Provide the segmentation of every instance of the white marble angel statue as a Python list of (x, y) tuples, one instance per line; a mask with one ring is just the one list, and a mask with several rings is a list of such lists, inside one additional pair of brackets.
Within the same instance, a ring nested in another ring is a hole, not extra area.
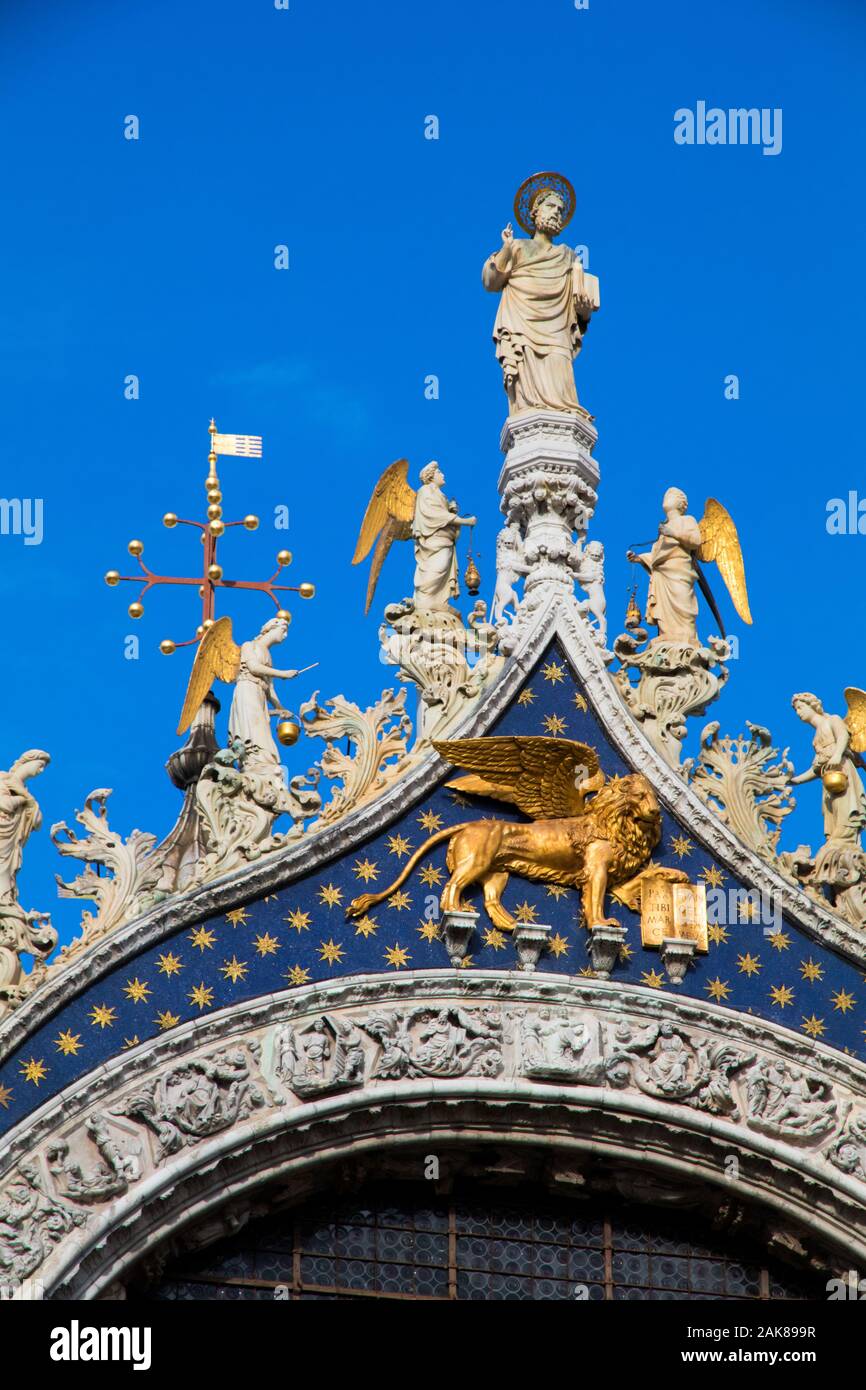
[(587, 598), (578, 602), (578, 610), (585, 615), (596, 618), (598, 640), (603, 647), (607, 643), (606, 600), (604, 582), (604, 547), (600, 541), (591, 541), (577, 555), (573, 564), (576, 581), (587, 594)]
[(565, 228), (575, 209), (574, 188), (563, 175), (547, 172), (530, 176), (519, 189), (514, 204), (515, 218), (532, 239), (515, 239), (510, 222), (502, 232), (502, 247), (485, 261), (481, 279), (486, 290), (502, 293), (493, 332), (497, 358), (501, 366), (511, 415), (528, 410), (552, 410), (584, 413), (575, 389), (573, 361), (579, 353), (592, 313), (599, 308), (598, 279), (586, 272), (572, 248), (552, 241)]
[(794, 785), (821, 779), (823, 791), (822, 807), (826, 845), (860, 845), (862, 829), (866, 824), (866, 791), (858, 769), (865, 765), (859, 755), (866, 750), (866, 692), (850, 686), (845, 692), (848, 709), (845, 717), (826, 713), (819, 697), (806, 692), (795, 694), (791, 700), (796, 715), (814, 730), (813, 745), (814, 755), (811, 767), (791, 780)]
[(240, 740), (249, 746), (244, 765), (248, 772), (276, 773), (282, 781), (280, 757), (272, 735), (270, 721), (272, 715), (292, 717), (283, 707), (274, 687), (275, 679), (293, 680), (302, 672), (292, 669), (277, 669), (271, 664), (270, 647), (283, 642), (288, 634), (288, 625), (283, 618), (276, 617), (267, 622), (256, 637), (238, 646), (232, 638), (231, 618), (224, 617), (217, 620), (203, 635), (196, 654), (177, 731), (179, 735), (187, 730), (214, 680), (233, 683), (235, 687), (229, 717), (229, 738)]
[(413, 539), (416, 562), (413, 599), (415, 611), (434, 611), (447, 609), (451, 599), (459, 594), (456, 542), (462, 527), (476, 525), (475, 516), (458, 516), (456, 504), (447, 500), (443, 491), (445, 477), (434, 460), (420, 470), (421, 487), (416, 492), (407, 481), (408, 459), (399, 459), (387, 468), (377, 482), (364, 516), (352, 563), (356, 565), (366, 558), (375, 542), (366, 595), (365, 613), (369, 612), (379, 575), (392, 541)]
[(519, 598), (515, 588), (517, 580), (528, 573), (528, 567), (524, 561), (523, 544), (518, 523), (512, 522), (502, 528), (497, 536), (496, 547), (496, 582), (490, 615), (490, 620), (493, 625), (505, 619), (506, 609), (511, 608), (516, 612), (519, 605)]
[(57, 935), (47, 914), (23, 909), (18, 900), (17, 874), (21, 866), (24, 848), (30, 836), (41, 824), (41, 810), (26, 784), (34, 777), (40, 774), (50, 761), (49, 754), (33, 748), (17, 758), (8, 771), (0, 772), (0, 1018), (8, 1005), (19, 996), (24, 977), (21, 961), (22, 954), (32, 954), (38, 961), (48, 955), (57, 943)]
[(38, 804), (27, 787), (27, 782), (42, 772), (51, 759), (47, 753), (34, 749), (26, 752), (15, 760), (8, 772), (0, 772), (0, 905), (9, 906), (18, 902), (17, 874), (22, 862), (23, 849), (32, 832), (41, 826), (41, 813)]
[(688, 514), (688, 500), (681, 488), (669, 487), (661, 501), (666, 520), (659, 526), (657, 539), (648, 553), (637, 553), (629, 549), (626, 558), (631, 562), (640, 564), (649, 572), (650, 582), (646, 613), (646, 621), (659, 630), (653, 641), (700, 646), (696, 628), (698, 608), (696, 584), (700, 585), (724, 637), (724, 628), (717, 606), (699, 565), (698, 560), (716, 562), (736, 610), (743, 622), (751, 624), (743, 558), (735, 525), (727, 510), (716, 499), (708, 498), (701, 521)]

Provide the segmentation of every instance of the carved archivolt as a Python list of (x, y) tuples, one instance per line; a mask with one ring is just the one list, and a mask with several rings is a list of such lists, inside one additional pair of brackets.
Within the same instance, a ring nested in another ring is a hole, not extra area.
[[(738, 1014), (598, 984), (511, 980), (490, 972), (468, 978), (437, 970), (420, 979), (339, 982), (279, 996), (257, 1006), (154, 1041), (70, 1091), (10, 1136), (9, 1159), (0, 1183), (0, 1286), (6, 1296), (26, 1296), (21, 1282), (41, 1278), (48, 1293), (63, 1288), (81, 1260), (92, 1259), (113, 1232), (132, 1230), (159, 1197), (214, 1170), (214, 1165), (283, 1134), (282, 1158), (317, 1119), (363, 1128), (358, 1117), (399, 1101), (499, 1107), (536, 1101), (535, 1138), (543, 1140), (546, 1125), (559, 1124), (559, 1108), (640, 1119), (657, 1133), (676, 1132), (676, 1150), (687, 1157), (690, 1143), (721, 1143), (723, 1152), (748, 1154), (748, 1181), (776, 1184), (780, 1208), (803, 1182), (832, 1193), (826, 1219), (850, 1230), (853, 1207), (858, 1229), (866, 1229), (866, 1067)], [(728, 1180), (718, 1159), (718, 1181)], [(813, 1220), (805, 1203), (801, 1219)]]

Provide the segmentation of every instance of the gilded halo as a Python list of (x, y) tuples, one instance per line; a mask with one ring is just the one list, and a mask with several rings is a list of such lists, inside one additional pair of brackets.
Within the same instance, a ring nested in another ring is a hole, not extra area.
[(565, 205), (563, 215), (563, 229), (572, 218), (576, 204), (576, 196), (573, 186), (565, 176), (550, 170), (533, 174), (522, 183), (516, 194), (514, 204), (514, 216), (521, 228), (531, 235), (535, 231), (530, 214), (533, 201), (538, 193), (549, 190), (555, 190), (562, 198)]

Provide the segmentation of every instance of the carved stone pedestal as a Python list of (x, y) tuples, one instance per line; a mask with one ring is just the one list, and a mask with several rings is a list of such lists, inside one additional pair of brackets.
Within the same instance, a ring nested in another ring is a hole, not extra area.
[(546, 948), (551, 932), (550, 925), (531, 923), (517, 923), (513, 931), (513, 939), (518, 958), (518, 970), (534, 973), (541, 954)]
[[(634, 634), (622, 634), (614, 642), (614, 652), (622, 664), (614, 678), (625, 704), (639, 722), (653, 745), (672, 767), (679, 767), (688, 716), (702, 715), (719, 694), (730, 674), (724, 663), (730, 656), (729, 646), (722, 638), (710, 637), (706, 646), (651, 640), (643, 650), (638, 650), (638, 639), (645, 639), (646, 633), (640, 630)], [(637, 683), (632, 685), (631, 672), (637, 673)]]
[(678, 938), (664, 938), (659, 948), (659, 954), (669, 980), (672, 984), (680, 984), (684, 979), (688, 969), (694, 958), (696, 951), (696, 944), (694, 940)]
[(453, 910), (444, 912), (442, 923), (442, 937), (452, 965), (458, 968), (466, 957), (470, 940), (479, 920), (479, 914), (474, 911), (459, 911)]
[(383, 661), (398, 668), (400, 678), (415, 683), (419, 695), (416, 725), (416, 749), (442, 733), (480, 692), (503, 664), (491, 645), (464, 627), (463, 621), (456, 609), (416, 610), (413, 600), (407, 598), (401, 602), (387, 605), (379, 632), (380, 652)]
[(594, 974), (601, 979), (608, 979), (619, 957), (620, 951), (627, 937), (627, 928), (618, 924), (601, 924), (590, 929), (587, 945)]
[(587, 416), (554, 411), (534, 411), (507, 418), (500, 442), (505, 458), (499, 480), (501, 507), (509, 524), (516, 523), (520, 528), (526, 572), (523, 597), (513, 623), (500, 629), (500, 650), (507, 654), (515, 648), (532, 615), (553, 590), (573, 596), (578, 549), (574, 538), (583, 539), (596, 504), (599, 469), (591, 455), (598, 436)]

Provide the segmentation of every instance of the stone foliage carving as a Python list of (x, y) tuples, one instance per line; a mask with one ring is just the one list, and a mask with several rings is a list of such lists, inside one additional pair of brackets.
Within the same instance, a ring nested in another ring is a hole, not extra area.
[[(318, 814), (322, 800), (316, 788), (320, 774), (316, 768), (291, 778), (287, 787), (281, 770), (263, 770), (257, 751), (238, 739), (232, 739), (228, 747), (217, 752), (211, 762), (206, 765), (196, 786), (196, 802), (202, 821), (208, 848), (195, 873), (194, 883), (203, 883), (236, 869), (302, 836), (305, 821)], [(284, 833), (272, 833), (273, 822), (284, 813), (292, 819), (291, 829)]]
[(383, 1010), (359, 1019), (359, 1026), (380, 1044), (381, 1050), (372, 1072), (372, 1079), (396, 1079), (422, 1077), (498, 1076), (503, 1067), (502, 1048), (503, 1022), (501, 1015), (494, 1007), (477, 1010), (453, 1007), (419, 1008), (408, 1011)]
[[(68, 959), (135, 915), (148, 905), (161, 874), (161, 862), (153, 852), (156, 836), (134, 829), (126, 840), (111, 830), (107, 816), (107, 801), (112, 792), (108, 789), (96, 789), (86, 797), (83, 810), (76, 812), (75, 818), (87, 833), (82, 838), (63, 821), (53, 824), (50, 830), (51, 839), (61, 856), (83, 861), (86, 868), (69, 883), (56, 874), (59, 897), (90, 899), (97, 903), (97, 913), (84, 912), (82, 922), (82, 935), (61, 951), (61, 960)], [(107, 873), (99, 874), (93, 865), (104, 867)]]
[[(451, 608), (419, 608), (414, 599), (407, 599), (387, 605), (379, 634), (381, 656), (385, 662), (398, 668), (400, 678), (415, 683), (419, 693), (419, 710), (416, 747), (425, 746), (456, 720), (491, 682), (502, 666), (502, 661), (476, 624), (468, 631), (459, 613)], [(477, 657), (472, 665), (468, 659), (471, 654)]]
[(652, 639), (641, 651), (638, 644), (647, 636), (643, 629), (631, 633), (623, 633), (614, 641), (614, 653), (622, 665), (613, 678), (626, 706), (643, 728), (654, 748), (673, 767), (679, 767), (689, 717), (701, 715), (718, 696), (730, 673), (724, 663), (731, 656), (727, 641), (711, 636), (706, 646)]
[(188, 1145), (215, 1134), (248, 1117), (255, 1110), (272, 1103), (267, 1090), (253, 1077), (250, 1059), (244, 1047), (226, 1047), (203, 1057), (195, 1058), (170, 1069), (156, 1080), (129, 1095), (111, 1109), (111, 1113), (139, 1121), (151, 1131), (156, 1141), (156, 1162), (161, 1161)]
[(30, 1278), (71, 1231), (85, 1223), (85, 1214), (52, 1197), (46, 1190), (44, 1181), (35, 1162), (25, 1161), (20, 1164), (18, 1170), (0, 1195), (0, 1291), (10, 1294), (16, 1291), (19, 1282)]
[[(507, 533), (511, 538), (502, 551), (502, 589), (490, 618), (497, 624), (500, 651), (506, 654), (513, 652), (545, 603), (555, 595), (573, 600), (576, 576), (595, 588), (587, 609), (574, 608), (589, 627), (590, 610), (603, 617), (603, 567), (600, 571), (598, 554), (588, 557), (582, 545), (597, 501), (598, 467), (591, 454), (598, 437), (588, 418), (541, 410), (509, 417), (500, 442), (505, 458), (499, 484)], [(511, 624), (505, 613), (517, 573), (525, 575), (523, 595)], [(596, 642), (603, 647), (604, 638), (599, 629), (592, 629)]]
[(866, 1181), (866, 1113), (859, 1111), (851, 1116), (845, 1129), (825, 1150), (825, 1156), (832, 1165), (845, 1174)]
[(709, 723), (701, 733), (701, 750), (696, 759), (689, 759), (683, 765), (683, 770), (694, 789), (748, 847), (770, 862), (775, 856), (784, 820), (796, 804), (791, 792), (791, 778), (794, 770), (786, 749), (782, 753), (771, 745), (771, 736), (768, 730), (747, 721), (748, 735), (719, 737), (719, 722)]
[[(325, 740), (326, 750), (317, 763), (324, 776), (338, 783), (321, 812), (317, 825), (331, 824), (371, 797), (377, 795), (403, 773), (408, 757), (408, 741), (412, 733), (412, 723), (405, 710), (406, 690), (402, 688), (395, 693), (390, 689), (384, 690), (378, 702), (364, 711), (341, 695), (325, 701), (324, 708), (317, 703), (318, 691), (298, 711), (306, 734)], [(347, 739), (354, 747), (351, 754), (344, 751), (338, 744)]]

